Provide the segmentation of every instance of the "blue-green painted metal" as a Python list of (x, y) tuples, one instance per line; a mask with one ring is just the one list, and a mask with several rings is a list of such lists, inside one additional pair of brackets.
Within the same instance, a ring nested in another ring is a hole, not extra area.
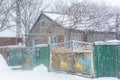
[(119, 77), (120, 71), (120, 45), (114, 45), (110, 44), (112, 45), (94, 45), (94, 70), (96, 79), (98, 77), (118, 77), (119, 79), (120, 75)]
[(50, 49), (49, 45), (44, 45), (46, 46), (36, 46), (35, 49), (35, 53), (36, 65), (44, 64), (46, 67), (49, 67), (50, 61)]
[(22, 65), (23, 61), (23, 54), (22, 49), (24, 48), (17, 48), (19, 47), (15, 48), (17, 47), (13, 48), (14, 47), (10, 48), (9, 49), (9, 58), (8, 62), (9, 66), (13, 66)]
[(49, 45), (45, 44), (47, 45), (42, 46), (44, 45), (41, 46), (41, 45), (34, 47), (36, 48), (24, 47), (10, 47), (8, 53), (9, 51), (9, 58), (8, 62), (9, 66), (15, 66), (22, 65), (24, 69), (29, 68), (33, 68), (35, 66), (39, 66), (37, 65), (43, 64), (48, 67), (49, 67), (50, 57), (50, 49)]

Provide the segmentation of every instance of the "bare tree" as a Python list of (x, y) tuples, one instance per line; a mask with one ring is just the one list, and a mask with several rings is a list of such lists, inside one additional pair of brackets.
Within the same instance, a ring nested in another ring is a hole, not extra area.
[(60, 13), (64, 14), (65, 13), (68, 6), (68, 4), (63, 0), (56, 0), (52, 6), (51, 8), (51, 12)]
[(72, 23), (69, 27), (69, 33), (70, 31), (70, 30), (75, 29), (77, 29), (84, 30), (85, 36), (84, 35), (84, 40), (87, 41), (87, 35), (89, 31), (94, 30), (98, 30), (102, 29), (100, 30), (105, 29), (103, 30), (107, 29), (105, 30), (109, 29), (110, 25), (109, 20), (112, 19), (110, 18), (114, 16), (114, 11), (113, 13), (111, 9), (110, 8), (112, 7), (107, 6), (104, 4), (99, 4), (99, 5), (95, 3), (85, 2), (87, 1), (83, 2), (85, 1), (78, 3), (76, 3), (70, 6), (67, 10), (67, 14), (69, 17), (69, 21), (73, 22)]
[(10, 12), (12, 8), (13, 9), (14, 8), (14, 4), (16, 3), (11, 3), (11, 1), (9, 0), (8, 1), (4, 0), (0, 0), (0, 31), (2, 31), (13, 26), (13, 24), (11, 24)]
[(48, 6), (47, 3), (44, 7), (43, 3), (44, 4), (43, 0), (11, 0), (16, 3), (15, 7), (11, 12), (12, 20), (15, 25), (16, 23), (16, 30), (19, 37), (23, 35), (27, 35), (25, 36), (27, 43), (28, 41), (27, 42), (28, 38), (28, 34), (31, 28), (41, 12), (43, 10)]

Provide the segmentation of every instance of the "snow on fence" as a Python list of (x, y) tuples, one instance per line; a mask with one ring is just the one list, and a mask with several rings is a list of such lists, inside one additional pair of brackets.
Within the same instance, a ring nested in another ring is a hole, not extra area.
[(62, 72), (69, 73), (73, 74), (86, 76), (88, 77), (92, 77), (94, 76), (93, 65), (93, 45), (94, 44), (90, 43), (75, 41), (70, 41), (68, 42), (51, 45), (50, 54), (50, 70), (53, 71)]

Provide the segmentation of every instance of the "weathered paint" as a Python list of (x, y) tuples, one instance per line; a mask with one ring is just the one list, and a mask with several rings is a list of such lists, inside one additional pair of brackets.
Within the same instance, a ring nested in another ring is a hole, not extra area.
[(73, 73), (80, 74), (78, 73), (90, 76), (92, 75), (92, 62), (90, 61), (92, 61), (91, 57), (91, 53), (61, 53), (57, 52), (59, 53), (55, 52), (56, 53), (52, 52), (51, 54), (52, 54), (51, 58), (52, 57), (51, 61), (52, 59), (52, 63), (51, 67), (53, 71), (61, 71), (71, 73)]
[(94, 65), (95, 77), (115, 77), (120, 78), (120, 74), (119, 76), (120, 72), (120, 68), (119, 70), (120, 64), (120, 48), (119, 44), (113, 45), (114, 44), (106, 45), (102, 44), (104, 45), (95, 45), (94, 48)]

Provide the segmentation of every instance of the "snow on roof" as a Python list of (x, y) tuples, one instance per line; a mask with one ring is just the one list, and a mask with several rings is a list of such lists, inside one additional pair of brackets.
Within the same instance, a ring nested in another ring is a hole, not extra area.
[[(79, 23), (74, 25), (74, 22), (72, 20), (72, 16), (61, 14), (47, 12), (43, 12), (44, 16), (45, 15), (52, 20), (56, 22), (62, 26), (66, 28), (72, 27), (71, 28), (73, 27), (74, 29), (81, 30), (88, 30), (103, 31), (108, 31), (110, 27), (113, 27), (114, 29), (115, 25), (115, 18), (114, 17), (109, 20), (111, 21), (107, 22), (110, 24), (104, 24), (99, 27), (95, 27), (94, 22), (93, 21), (89, 22), (91, 21), (86, 21), (84, 20)], [(116, 31), (113, 29), (109, 31), (114, 31), (112, 32)], [(82, 19), (86, 19), (88, 18), (84, 18)]]
[(57, 20), (58, 19), (62, 16), (63, 16), (63, 15), (55, 13), (49, 13), (45, 12), (42, 14), (44, 14), (48, 17), (53, 20)]
[(49, 45), (47, 44), (40, 44), (36, 45), (36, 47), (45, 47)]
[(10, 29), (6, 29), (6, 30), (0, 32), (0, 37), (16, 37), (16, 32)]
[(45, 15), (54, 21), (55, 21), (59, 24), (64, 27), (69, 27), (71, 24), (72, 26), (72, 23), (74, 22), (70, 21), (70, 16), (62, 14), (52, 13), (44, 12), (43, 14)]

